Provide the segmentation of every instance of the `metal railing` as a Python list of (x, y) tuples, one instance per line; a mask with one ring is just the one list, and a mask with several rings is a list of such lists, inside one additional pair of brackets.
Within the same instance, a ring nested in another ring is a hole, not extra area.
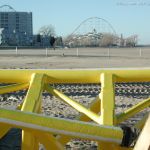
[(80, 57), (84, 56), (95, 57), (118, 57), (139, 58), (149, 58), (150, 56), (150, 48), (146, 47), (127, 48), (56, 48), (55, 50), (51, 48), (41, 48), (29, 47), (31, 48), (23, 47), (8, 47), (5, 49), (0, 49), (0, 56), (15, 56), (13, 55), (20, 56), (71, 56)]

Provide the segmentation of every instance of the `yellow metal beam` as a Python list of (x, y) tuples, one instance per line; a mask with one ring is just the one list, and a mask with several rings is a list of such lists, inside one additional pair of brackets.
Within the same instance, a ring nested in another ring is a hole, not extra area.
[(0, 125), (0, 138), (1, 138), (8, 132), (11, 127), (11, 125), (5, 125), (5, 126), (1, 124)]
[[(88, 109), (92, 111), (97, 114), (98, 113), (100, 112), (100, 106), (101, 100), (100, 99), (100, 95), (98, 95), (95, 99), (95, 101), (94, 99), (90, 105), (89, 103)], [(82, 114), (78, 116), (77, 119), (83, 121), (91, 121), (91, 119), (85, 115), (83, 114)]]
[(87, 123), (80, 121), (65, 119), (56, 118), (52, 117), (47, 117), (42, 115), (34, 114), (26, 112), (22, 112), (15, 110), (9, 110), (2, 108), (0, 108), (0, 123), (4, 123), (10, 125), (10, 124), (15, 127), (21, 128), (24, 130), (36, 130), (41, 131), (47, 133), (64, 135), (81, 138), (85, 139), (89, 139), (99, 141), (111, 142), (120, 144), (122, 142), (123, 134), (123, 130), (118, 127), (107, 126), (94, 124), (95, 123)]
[(125, 111), (117, 116), (116, 117), (116, 124), (118, 124), (124, 121), (130, 117), (134, 116), (135, 114), (141, 111), (150, 106), (150, 98), (147, 99), (142, 101), (130, 108)]
[(0, 94), (3, 94), (16, 91), (28, 88), (29, 84), (27, 83), (22, 83), (18, 84), (14, 84), (5, 86), (0, 86)]
[(86, 108), (82, 105), (80, 103), (76, 102), (62, 93), (55, 89), (47, 85), (46, 84), (45, 88), (48, 92), (64, 101), (77, 110), (90, 118), (97, 123), (100, 124), (101, 117), (92, 111), (90, 111), (90, 110)]
[[(121, 129), (113, 126), (114, 124), (118, 124), (146, 108), (146, 107), (150, 106), (150, 98), (143, 101), (129, 109), (125, 111), (121, 114), (114, 118), (114, 82), (149, 82), (150, 80), (149, 76), (150, 72), (150, 69), (136, 70), (108, 70), (104, 69), (102, 70), (96, 69), (98, 70), (0, 70), (0, 83), (20, 83), (7, 86), (0, 87), (0, 94), (11, 92), (26, 88), (28, 87), (28, 83), (30, 82), (29, 90), (25, 99), (24, 103), (17, 107), (23, 112), (1, 109), (0, 107), (0, 126), (2, 129), (0, 132), (0, 138), (8, 131), (10, 127), (15, 127), (22, 128), (24, 131), (22, 149), (24, 150), (29, 149), (33, 150), (38, 148), (38, 142), (42, 142), (46, 147), (47, 149), (51, 149), (48, 141), (53, 144), (53, 149), (64, 149), (60, 142), (64, 144), (66, 142), (71, 138), (77, 137), (85, 139), (96, 140), (100, 142), (101, 149), (106, 147), (108, 150), (108, 145), (112, 149), (124, 149), (119, 146), (122, 140), (123, 134)], [(55, 89), (46, 85), (46, 89), (52, 94), (63, 100), (78, 110), (84, 114), (79, 117), (80, 120), (88, 121), (93, 120), (99, 124), (105, 124), (103, 125), (98, 125), (80, 121), (74, 121), (68, 120), (42, 116), (33, 114), (30, 112), (40, 112), (41, 102), (41, 94), (45, 83), (98, 83), (101, 82), (102, 88), (101, 93), (97, 100), (89, 107), (91, 108), (86, 108), (82, 105), (74, 101), (62, 93)], [(135, 125), (136, 128), (142, 128), (147, 117), (146, 115), (144, 118)], [(60, 135), (61, 138), (57, 138), (51, 134)], [(101, 109), (101, 117), (97, 114)], [(30, 80), (31, 74), (32, 76), (31, 83)], [(110, 143), (107, 145), (108, 141)]]
[(149, 114), (145, 124), (142, 131), (139, 136), (139, 137), (134, 148), (134, 150), (149, 150), (150, 148), (150, 134), (149, 136), (150, 130), (150, 114)]
[(52, 135), (48, 133), (44, 133), (39, 131), (32, 131), (33, 133), (40, 142), (41, 143), (45, 146), (46, 150), (51, 150), (49, 149), (56, 150), (62, 150), (65, 148), (59, 143), (61, 142), (57, 142), (59, 141)]
[(148, 117), (149, 113), (146, 113), (148, 114), (145, 114), (145, 116), (133, 126), (136, 128), (142, 130)]
[[(100, 111), (100, 96), (99, 95), (95, 98), (96, 99), (92, 101), (92, 104), (91, 102), (89, 106), (88, 104), (88, 109), (96, 113), (99, 113)], [(58, 141), (64, 145), (72, 139), (68, 136), (59, 136)], [(77, 116), (76, 119), (82, 121), (91, 121), (91, 118), (87, 117), (85, 114), (81, 114)]]
[(104, 73), (100, 75), (101, 83), (101, 92), (100, 96), (101, 102), (101, 123), (105, 125), (113, 125), (114, 123), (114, 104), (115, 100), (114, 85), (114, 78), (112, 74)]
[[(32, 112), (37, 112), (39, 110), (41, 102), (41, 96), (43, 89), (45, 76), (42, 74), (33, 74), (31, 77), (30, 85), (26, 96), (22, 106), (21, 111)], [(26, 131), (22, 131), (22, 150), (28, 150), (26, 149), (34, 150), (37, 145), (35, 136), (30, 133)]]
[(46, 82), (53, 83), (99, 83), (99, 76), (103, 73), (113, 74), (116, 75), (116, 82), (149, 82), (150, 80), (149, 76), (150, 72), (150, 69), (125, 69), (121, 70), (115, 69), (102, 69), (84, 70), (41, 70), (17, 70), (6, 69), (4, 70), (0, 70), (0, 82), (7, 83), (23, 83), (28, 82), (30, 81), (30, 77), (33, 73), (37, 73), (44, 74), (48, 75), (51, 79)]
[(17, 110), (21, 110), (23, 103), (22, 101), (16, 108)]
[(26, 96), (22, 106), (21, 111), (33, 112), (37, 112), (39, 107), (41, 106), (39, 105), (41, 101), (41, 95), (43, 90), (45, 78), (45, 75), (43, 74), (33, 74), (31, 77), (30, 85)]

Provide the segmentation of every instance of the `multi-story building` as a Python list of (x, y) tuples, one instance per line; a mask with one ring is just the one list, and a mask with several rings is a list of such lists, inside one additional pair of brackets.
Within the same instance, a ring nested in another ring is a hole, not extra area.
[(1, 35), (2, 44), (7, 45), (19, 45), (24, 46), (33, 44), (32, 43), (33, 30), (32, 21), (32, 12), (26, 12), (8, 11), (1, 11), (0, 9), (0, 27), (3, 31)]

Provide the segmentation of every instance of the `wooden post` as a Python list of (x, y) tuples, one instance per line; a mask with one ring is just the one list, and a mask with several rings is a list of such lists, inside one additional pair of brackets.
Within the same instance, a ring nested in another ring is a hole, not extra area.
[(110, 57), (110, 48), (108, 48), (108, 57)]
[(79, 49), (77, 47), (77, 56), (79, 56)]
[(141, 58), (142, 55), (142, 49), (140, 47), (139, 54)]
[(46, 47), (46, 58), (48, 55), (48, 49)]
[(16, 55), (17, 57), (18, 54), (18, 49), (16, 45), (16, 51), (15, 49)]

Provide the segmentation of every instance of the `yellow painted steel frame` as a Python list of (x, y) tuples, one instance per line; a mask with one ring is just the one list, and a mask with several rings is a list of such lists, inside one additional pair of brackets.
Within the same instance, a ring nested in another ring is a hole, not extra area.
[[(23, 89), (29, 89), (23, 103), (18, 106), (15, 110), (11, 110), (0, 108), (0, 138), (6, 134), (10, 128), (14, 127), (22, 129), (22, 150), (34, 150), (38, 149), (40, 143), (44, 145), (47, 150), (54, 149), (64, 149), (65, 144), (71, 139), (77, 137), (83, 139), (88, 139), (92, 140), (97, 141), (100, 149), (105, 150), (112, 149), (116, 150), (131, 149), (131, 148), (120, 147), (123, 137), (123, 132), (121, 128), (116, 125), (128, 119), (137, 113), (150, 106), (150, 98), (146, 99), (134, 106), (129, 109), (118, 115), (115, 115), (114, 110), (115, 104), (114, 106), (115, 100), (114, 83), (119, 82), (150, 82), (150, 70), (146, 69), (138, 70), (133, 69), (127, 70), (105, 70), (107, 69), (100, 70), (95, 70), (0, 70), (0, 83), (12, 83), (11, 85), (5, 86), (0, 86), (0, 94), (3, 94), (16, 91)], [(55, 83), (101, 83), (101, 91), (94, 101), (90, 104), (88, 108), (85, 107), (81, 104), (75, 101), (56, 89), (55, 89), (48, 84), (54, 84)], [(80, 115), (76, 118), (77, 120), (62, 119), (53, 117), (47, 117), (39, 114), (41, 111), (41, 95), (44, 90), (57, 97), (70, 105), (80, 112)], [(143, 119), (136, 124), (135, 127), (142, 129), (146, 120), (147, 114)], [(90, 123), (91, 120), (96, 123)]]

